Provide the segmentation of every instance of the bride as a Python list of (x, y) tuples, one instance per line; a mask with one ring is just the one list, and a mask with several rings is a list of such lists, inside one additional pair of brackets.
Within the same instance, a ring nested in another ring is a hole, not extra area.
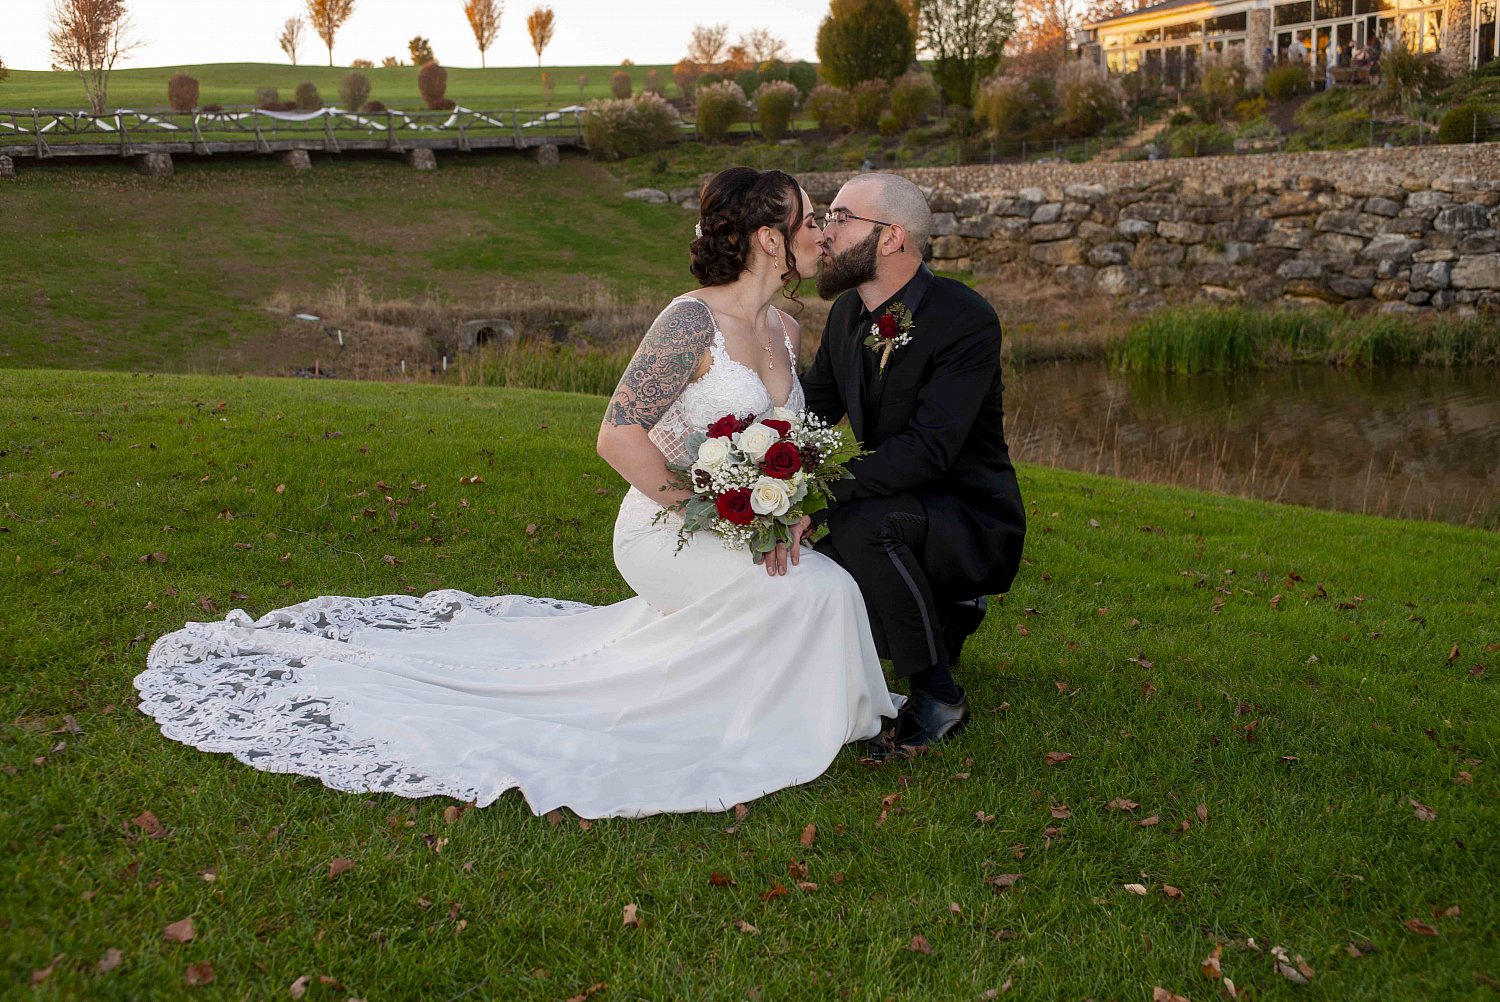
[(858, 587), (841, 567), (812, 550), (776, 551), (761, 564), (704, 531), (679, 550), (676, 515), (658, 516), (687, 493), (669, 488), (668, 462), (682, 460), (686, 436), (721, 417), (804, 407), (796, 372), (797, 324), (771, 304), (816, 270), (818, 232), (808, 195), (784, 172), (731, 168), (706, 184), (690, 268), (703, 287), (668, 304), (645, 335), (608, 406), (598, 437), (598, 453), (630, 483), (613, 530), (615, 566), (638, 597), (606, 607), (522, 596), (479, 597), (449, 589), (422, 596), (320, 597), (252, 619), (238, 609), (217, 623), (194, 623), (155, 642), (136, 681), (142, 711), (155, 718), (166, 736), (206, 751), (225, 752), (260, 770), (308, 775), (338, 790), (448, 796), (485, 806), (516, 787), (537, 815), (565, 806), (586, 818), (720, 810), (823, 774), (843, 744), (878, 734), (882, 716), (894, 716)]

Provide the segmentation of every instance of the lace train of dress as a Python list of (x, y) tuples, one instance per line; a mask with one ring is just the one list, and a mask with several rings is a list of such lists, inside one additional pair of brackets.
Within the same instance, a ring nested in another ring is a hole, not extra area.
[[(746, 555), (701, 532), (678, 552), (675, 524), (654, 522), (658, 506), (632, 488), (622, 503), (614, 531), (615, 564), (638, 597), (605, 607), (520, 596), (479, 597), (455, 590), (364, 598), (324, 596), (252, 619), (237, 609), (219, 623), (194, 623), (155, 642), (139, 677), (140, 709), (157, 720), (164, 735), (206, 751), (227, 752), (260, 770), (308, 775), (338, 790), (450, 796), (484, 806), (516, 787), (536, 814), (565, 806), (588, 818), (721, 809), (821, 775), (844, 743), (876, 734), (882, 716), (894, 715), (857, 585), (836, 563), (810, 550), (785, 577), (771, 578)], [(718, 335), (709, 372), (685, 390), (651, 434), (669, 456), (676, 436), (728, 412), (765, 411), (772, 403), (754, 371), (733, 362)], [(787, 406), (801, 407), (800, 388), (794, 381)]]

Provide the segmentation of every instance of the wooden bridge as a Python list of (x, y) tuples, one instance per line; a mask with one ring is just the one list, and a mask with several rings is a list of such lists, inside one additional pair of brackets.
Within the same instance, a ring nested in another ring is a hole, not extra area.
[(549, 146), (586, 147), (582, 126), (582, 109), (477, 111), (460, 107), (449, 111), (410, 111), (348, 112), (333, 108), (304, 112), (276, 112), (250, 107), (180, 112), (165, 110), (122, 110), (101, 115), (73, 110), (0, 110), (0, 157), (34, 158), (121, 156), (182, 153), (204, 156), (223, 153), (274, 154), (300, 150), (322, 152), (442, 150), (527, 149)]

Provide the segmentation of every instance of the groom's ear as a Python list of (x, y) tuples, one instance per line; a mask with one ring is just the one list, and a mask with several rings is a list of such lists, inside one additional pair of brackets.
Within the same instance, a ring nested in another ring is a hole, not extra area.
[(884, 253), (899, 253), (904, 251), (906, 246), (907, 232), (904, 226), (898, 223), (893, 223), (889, 225), (890, 237), (886, 244), (895, 244), (888, 249)]

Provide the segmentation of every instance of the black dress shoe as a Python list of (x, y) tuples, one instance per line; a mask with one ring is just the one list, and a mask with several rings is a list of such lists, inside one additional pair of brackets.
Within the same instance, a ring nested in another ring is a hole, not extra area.
[(953, 603), (947, 606), (942, 632), (944, 644), (948, 655), (948, 663), (955, 666), (959, 665), (962, 648), (968, 637), (978, 630), (984, 619), (987, 611), (987, 597), (981, 596), (974, 599)]
[(958, 734), (968, 723), (971, 716), (964, 691), (960, 688), (960, 697), (957, 703), (947, 703), (920, 691), (913, 693), (900, 710), (888, 742), (895, 748), (924, 748)]

